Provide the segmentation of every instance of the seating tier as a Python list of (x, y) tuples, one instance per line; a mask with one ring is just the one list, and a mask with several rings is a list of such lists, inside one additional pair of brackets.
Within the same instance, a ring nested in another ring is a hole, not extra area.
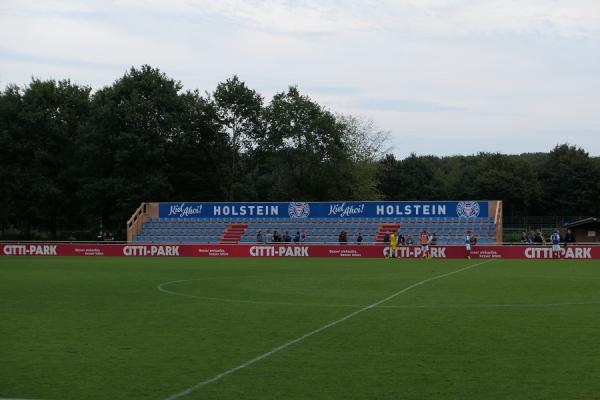
[(287, 231), (292, 238), (298, 232), (305, 233), (308, 243), (337, 243), (339, 233), (343, 230), (347, 231), (349, 244), (355, 243), (359, 233), (363, 235), (363, 243), (373, 244), (381, 225), (395, 223), (400, 225), (399, 232), (416, 243), (418, 234), (424, 229), (435, 234), (438, 244), (462, 244), (467, 231), (471, 231), (477, 238), (480, 244), (491, 244), (494, 240), (495, 225), (492, 218), (474, 218), (470, 219), (452, 218), (425, 217), (421, 218), (407, 218), (392, 220), (388, 218), (349, 218), (339, 219), (327, 218), (306, 220), (282, 218), (237, 218), (209, 218), (205, 219), (195, 218), (181, 219), (159, 218), (148, 218), (134, 240), (136, 242), (161, 243), (219, 243), (228, 226), (234, 224), (248, 224), (239, 243), (256, 243), (258, 231), (263, 233), (277, 231), (282, 235)]

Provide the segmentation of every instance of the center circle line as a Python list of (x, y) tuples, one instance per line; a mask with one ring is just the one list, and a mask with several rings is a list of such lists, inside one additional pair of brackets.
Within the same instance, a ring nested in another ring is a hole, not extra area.
[[(299, 306), (308, 307), (345, 308), (361, 308), (366, 305), (352, 304), (320, 303), (306, 303), (266, 301), (247, 299), (239, 299), (204, 296), (183, 293), (165, 289), (165, 286), (187, 282), (217, 279), (219, 277), (211, 277), (207, 278), (188, 279), (165, 282), (157, 285), (157, 289), (162, 292), (173, 295), (204, 300), (232, 303), (263, 305)], [(464, 308), (525, 308), (548, 307), (591, 305), (600, 305), (600, 301), (593, 301), (591, 302), (564, 302), (542, 303), (516, 303), (494, 304), (460, 304), (404, 305), (380, 305), (373, 308), (390, 309), (441, 309), (445, 308), (449, 309)]]

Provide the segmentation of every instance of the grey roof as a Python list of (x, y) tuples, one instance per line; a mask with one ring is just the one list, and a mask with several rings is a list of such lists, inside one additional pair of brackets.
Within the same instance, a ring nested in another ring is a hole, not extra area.
[(600, 221), (599, 218), (594, 217), (590, 217), (588, 218), (582, 219), (577, 221), (566, 224), (564, 226), (568, 228), (578, 226), (587, 224), (589, 223), (598, 222)]

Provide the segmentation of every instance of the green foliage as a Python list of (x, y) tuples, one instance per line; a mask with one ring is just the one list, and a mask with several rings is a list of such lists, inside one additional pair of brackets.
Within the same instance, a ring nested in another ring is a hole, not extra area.
[(169, 200), (203, 201), (358, 200), (439, 200), (469, 198), (504, 200), (505, 215), (587, 215), (600, 213), (600, 159), (590, 157), (584, 150), (567, 144), (558, 146), (549, 153), (534, 153), (511, 156), (485, 153), (469, 156), (440, 157), (411, 155), (403, 160), (393, 157), (387, 147), (389, 133), (377, 129), (373, 122), (350, 115), (336, 115), (293, 87), (278, 93), (268, 102), (236, 76), (219, 83), (213, 92), (202, 95), (197, 91), (183, 91), (182, 84), (156, 69), (146, 65), (130, 70), (112, 84), (93, 93), (89, 87), (63, 81), (33, 79), (27, 87), (7, 86), (0, 94), (0, 193), (0, 238), (8, 228), (20, 231), (23, 238), (33, 238), (35, 231), (44, 232), (57, 239), (65, 231), (89, 231), (96, 228), (101, 217), (106, 228), (124, 235), (124, 223), (141, 202)]
[(90, 109), (89, 100), (90, 88), (77, 85), (67, 81), (42, 81), (35, 79), (24, 90), (14, 86), (8, 87), (0, 97), (0, 175), (2, 175), (2, 195), (6, 221), (22, 228), (27, 236), (35, 225), (48, 229), (55, 237), (58, 224), (74, 226), (78, 214), (70, 212), (78, 205), (73, 195), (81, 171), (74, 161), (78, 150), (75, 144), (82, 122), (88, 118)]
[(231, 147), (238, 151), (247, 151), (253, 148), (253, 142), (262, 134), (262, 123), (261, 116), (263, 105), (263, 98), (255, 91), (247, 87), (245, 83), (241, 81), (235, 76), (219, 84), (213, 94), (214, 104), (216, 111), (224, 130), (229, 134)]
[(111, 222), (126, 221), (133, 210), (145, 199), (162, 200), (168, 199), (173, 189), (168, 177), (167, 147), (181, 132), (182, 117), (185, 112), (185, 106), (179, 93), (181, 85), (155, 69), (145, 66), (138, 70), (133, 68), (111, 86), (102, 89), (94, 95), (91, 102), (92, 114), (89, 123), (80, 138), (82, 168), (85, 172), (82, 182), (81, 198), (91, 214), (98, 215)]
[(597, 178), (600, 174), (598, 158), (591, 158), (584, 150), (564, 144), (556, 147), (552, 152), (545, 154), (508, 155), (483, 153), (473, 156), (457, 156), (440, 158), (432, 156), (417, 156), (413, 154), (403, 160), (398, 160), (390, 154), (380, 160), (377, 178), (379, 189), (384, 199), (395, 200), (456, 199), (467, 198), (487, 200), (504, 200), (504, 214), (512, 216), (541, 215), (590, 215), (599, 214), (600, 210), (597, 200), (600, 196), (600, 182)]
[(260, 138), (263, 132), (262, 112), (263, 108), (263, 99), (257, 92), (247, 87), (245, 83), (235, 76), (218, 85), (212, 96), (214, 106), (221, 125), (221, 130), (225, 132), (229, 140), (229, 145), (232, 151), (229, 156), (229, 165), (222, 177), (226, 179), (227, 185), (226, 197), (221, 199), (232, 201), (240, 198), (246, 184), (243, 179), (248, 175), (238, 173), (248, 168), (252, 163), (247, 157), (247, 153), (255, 147), (256, 140)]
[(546, 212), (556, 209), (562, 210), (563, 215), (598, 215), (600, 211), (600, 178), (600, 171), (598, 160), (591, 159), (587, 152), (581, 148), (564, 144), (555, 147), (550, 153), (541, 170), (540, 177), (544, 184), (544, 198), (543, 207)]
[(402, 160), (398, 160), (392, 155), (387, 155), (381, 162), (378, 178), (379, 184), (379, 188), (382, 193), (385, 200), (433, 200), (444, 198), (443, 185), (441, 178), (437, 173), (440, 169), (441, 165), (441, 161), (438, 157), (426, 156), (420, 157), (413, 154)]
[(221, 201), (225, 198), (228, 187), (222, 178), (229, 176), (226, 160), (232, 159), (231, 148), (227, 134), (223, 132), (215, 105), (195, 92), (188, 92), (181, 97), (184, 107), (180, 122), (180, 133), (167, 142), (166, 149), (166, 157), (168, 161), (168, 179), (178, 199), (192, 199), (202, 201)]
[(297, 200), (311, 200), (342, 199), (351, 197), (352, 183), (352, 164), (348, 148), (344, 142), (344, 126), (337, 121), (334, 115), (306, 96), (300, 94), (297, 88), (291, 86), (288, 91), (276, 94), (270, 104), (264, 110), (265, 128), (265, 135), (259, 142), (263, 170), (271, 184), (272, 188), (269, 199), (287, 198)]
[(342, 124), (344, 131), (343, 139), (353, 165), (350, 171), (352, 184), (352, 195), (347, 199), (354, 200), (380, 200), (380, 195), (377, 186), (378, 160), (385, 156), (390, 150), (386, 147), (389, 139), (389, 132), (378, 130), (373, 121), (361, 119), (351, 115), (337, 115), (338, 123)]
[(533, 207), (539, 203), (542, 191), (536, 172), (530, 162), (517, 157), (498, 154), (480, 154), (474, 168), (474, 176), (471, 195), (476, 198), (487, 199), (502, 199), (505, 205), (504, 210), (505, 215), (524, 215), (533, 211)]

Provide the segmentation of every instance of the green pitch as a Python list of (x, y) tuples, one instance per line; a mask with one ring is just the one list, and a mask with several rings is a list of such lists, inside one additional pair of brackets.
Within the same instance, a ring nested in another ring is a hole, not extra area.
[(0, 258), (0, 398), (57, 399), (381, 399), (600, 399), (600, 261), (494, 261), (479, 265), (479, 260), (213, 259), (125, 258)]

